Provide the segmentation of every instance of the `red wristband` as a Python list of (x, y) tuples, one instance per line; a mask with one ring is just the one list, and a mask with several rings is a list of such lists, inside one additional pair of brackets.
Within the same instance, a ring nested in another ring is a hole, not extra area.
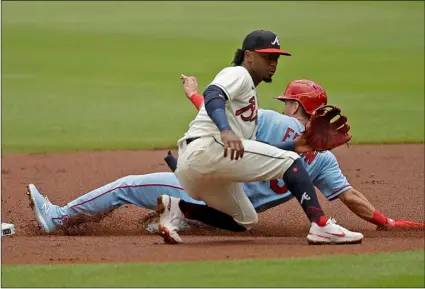
[(372, 219), (369, 221), (377, 225), (387, 225), (388, 223), (388, 219), (382, 213), (375, 209)]
[(191, 101), (197, 109), (198, 111), (200, 108), (200, 107), (204, 101), (204, 97), (200, 95), (197, 93), (196, 93), (192, 95), (190, 99)]

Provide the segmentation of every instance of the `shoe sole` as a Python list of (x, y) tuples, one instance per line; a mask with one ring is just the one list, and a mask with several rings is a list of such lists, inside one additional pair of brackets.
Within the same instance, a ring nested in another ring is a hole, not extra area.
[(344, 245), (357, 244), (361, 244), (362, 242), (362, 240), (351, 241), (335, 242), (330, 242), (314, 241), (308, 240), (308, 243), (311, 245)]
[[(165, 243), (170, 244), (180, 244), (172, 237), (171, 236), (169, 231), (166, 227), (160, 226), (159, 225), (159, 229), (155, 232), (154, 233), (162, 237)], [(164, 213), (165, 211), (165, 206), (162, 201), (162, 197), (160, 195), (157, 199), (157, 206), (155, 210), (158, 215), (160, 215)]]
[(345, 245), (354, 244), (358, 244), (362, 243), (363, 238), (358, 240), (349, 240), (338, 242), (327, 240), (322, 239), (312, 240), (307, 238), (308, 243), (311, 245)]
[(36, 219), (40, 229), (47, 233), (53, 232), (48, 227), (46, 222), (42, 216), (41, 212), (39, 210), (32, 192), (29, 184), (27, 187), (26, 185), (27, 191), (27, 195), (29, 198), (30, 202), (30, 206), (35, 214)]

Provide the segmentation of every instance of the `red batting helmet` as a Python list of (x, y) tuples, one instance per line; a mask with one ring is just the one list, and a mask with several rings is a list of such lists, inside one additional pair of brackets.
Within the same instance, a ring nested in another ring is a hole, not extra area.
[(283, 101), (288, 100), (295, 100), (299, 102), (307, 113), (311, 114), (318, 108), (323, 105), (327, 105), (327, 95), (324, 89), (318, 84), (310, 80), (295, 80), (290, 82), (282, 95), (275, 98)]

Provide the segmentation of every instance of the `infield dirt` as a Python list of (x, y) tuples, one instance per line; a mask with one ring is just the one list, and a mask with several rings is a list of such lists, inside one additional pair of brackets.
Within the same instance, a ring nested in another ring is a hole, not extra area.
[[(84, 193), (126, 175), (169, 171), (163, 160), (166, 150), (150, 151), (116, 151), (31, 154), (2, 154), (2, 221), (15, 224), (16, 235), (2, 238), (2, 264), (114, 262), (147, 262), (214, 260), (252, 258), (283, 258), (351, 253), (387, 252), (424, 249), (424, 231), (376, 231), (375, 226), (362, 220), (349, 211), (339, 200), (328, 202), (319, 192), (319, 199), (328, 216), (335, 217), (340, 224), (350, 229), (362, 232), (365, 236), (363, 243), (358, 245), (312, 246), (307, 244), (306, 236), (309, 228), (308, 220), (295, 200), (260, 214), (260, 224), (249, 233), (233, 233), (212, 229), (197, 229), (189, 234), (182, 233), (185, 245), (165, 245), (160, 237), (148, 235), (142, 228), (139, 221), (149, 211), (126, 204), (97, 223), (90, 223), (81, 227), (78, 236), (70, 236), (60, 232), (49, 235), (41, 233), (38, 228), (26, 194), (26, 184), (33, 183), (56, 204), (63, 205)], [(334, 152), (340, 163), (341, 168), (353, 187), (363, 193), (376, 207), (389, 217), (424, 222), (424, 144), (412, 145), (360, 145), (338, 148)]]

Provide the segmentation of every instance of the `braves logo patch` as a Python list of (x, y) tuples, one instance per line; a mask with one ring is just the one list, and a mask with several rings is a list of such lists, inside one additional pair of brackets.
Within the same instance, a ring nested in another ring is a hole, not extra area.
[(236, 116), (240, 116), (243, 121), (251, 121), (249, 122), (256, 121), (257, 119), (257, 114), (255, 97), (254, 96), (250, 98), (249, 103), (248, 105), (242, 108), (237, 110), (235, 113)]

